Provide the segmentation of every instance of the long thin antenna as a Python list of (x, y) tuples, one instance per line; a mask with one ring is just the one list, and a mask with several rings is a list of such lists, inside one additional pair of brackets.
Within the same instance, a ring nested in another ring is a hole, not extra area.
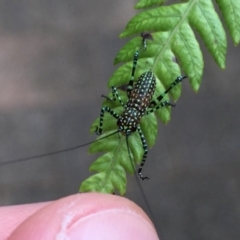
[[(147, 209), (154, 224), (156, 225), (157, 223), (155, 216), (153, 213), (153, 212), (147, 199), (143, 189), (140, 182), (140, 179), (136, 171), (135, 172), (135, 167), (133, 161), (131, 157), (129, 145), (128, 138), (128, 136), (126, 136), (126, 141), (127, 145), (128, 153), (130, 160), (134, 173), (135, 178), (137, 182), (137, 184), (143, 197), (143, 199), (146, 205)], [(160, 229), (158, 227), (159, 236), (161, 240), (165, 239), (164, 238), (162, 233)]]
[(103, 137), (90, 142), (89, 142), (79, 145), (73, 147), (60, 150), (55, 151), (42, 154), (30, 156), (31, 157), (27, 157), (15, 159), (8, 161), (0, 162), (0, 166), (8, 165), (11, 164), (15, 163), (22, 162), (34, 159), (42, 158), (48, 156), (59, 154), (65, 152), (66, 152), (80, 148), (91, 144), (95, 142), (97, 142), (113, 135), (119, 132), (119, 130), (116, 131), (108, 135)]

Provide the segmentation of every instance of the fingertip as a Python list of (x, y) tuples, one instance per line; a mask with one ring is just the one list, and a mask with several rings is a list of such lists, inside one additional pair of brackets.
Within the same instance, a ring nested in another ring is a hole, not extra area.
[(40, 209), (46, 206), (50, 202), (43, 202), (41, 203), (28, 204), (9, 206), (4, 206), (0, 207), (0, 238), (1, 240), (8, 239), (12, 232), (23, 222)]
[(150, 239), (153, 240), (158, 239), (157, 235), (152, 225), (145, 219), (140, 215), (133, 211), (129, 209), (123, 209), (114, 208), (108, 210), (100, 211), (77, 220), (74, 224), (71, 225), (63, 235), (67, 236), (70, 240), (85, 239), (100, 239), (109, 240), (113, 239), (116, 240), (120, 239), (129, 240), (135, 239), (142, 240)]
[(88, 193), (84, 194), (78, 194), (66, 197), (47, 205), (29, 218), (22, 224), (16, 230), (9, 239), (11, 240), (16, 239), (42, 239), (46, 240), (59, 239), (114, 239), (158, 239), (157, 234), (150, 220), (140, 207), (124, 197), (120, 197), (107, 194), (93, 193)]

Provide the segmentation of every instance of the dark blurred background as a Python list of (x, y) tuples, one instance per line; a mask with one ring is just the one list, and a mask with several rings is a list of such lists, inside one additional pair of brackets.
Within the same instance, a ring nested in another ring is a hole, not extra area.
[[(112, 63), (115, 55), (126, 40), (120, 40), (118, 36), (134, 13), (133, 6), (137, 1), (77, 1), (58, 0), (42, 1), (13, 0), (0, 2), (0, 162), (74, 146), (95, 139), (89, 132), (89, 127), (100, 111), (101, 94), (107, 92), (107, 81), (115, 69)], [(219, 69), (202, 43), (201, 48), (204, 53), (205, 68), (201, 87), (198, 95), (192, 91), (187, 81), (183, 83), (183, 94), (172, 113), (172, 121), (166, 126), (160, 123), (157, 144), (150, 152), (144, 172), (152, 178), (141, 183), (156, 219), (155, 223), (157, 230), (161, 230), (165, 240), (177, 239), (182, 240), (201, 239), (218, 240), (222, 239), (235, 240), (240, 239), (240, 168), (239, 153), (240, 117), (239, 108), (240, 81), (239, 59), (240, 49), (233, 46), (232, 40), (228, 39), (228, 48), (226, 70)], [(77, 192), (81, 181), (89, 176), (88, 166), (97, 157), (88, 153), (86, 148), (62, 154), (7, 166), (0, 167), (0, 205), (10, 205), (52, 200)], [(147, 211), (145, 203), (134, 178), (129, 176), (127, 197), (134, 201)]]

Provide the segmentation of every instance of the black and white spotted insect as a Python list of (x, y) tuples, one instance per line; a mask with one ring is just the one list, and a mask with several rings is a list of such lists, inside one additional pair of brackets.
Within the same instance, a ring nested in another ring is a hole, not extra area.
[(110, 113), (113, 117), (117, 119), (117, 123), (118, 129), (113, 133), (98, 139), (94, 141), (79, 145), (73, 147), (52, 152), (33, 156), (29, 157), (11, 160), (12, 161), (1, 162), (0, 166), (9, 164), (19, 162), (27, 161), (33, 159), (40, 158), (65, 152), (80, 148), (88, 145), (94, 142), (99, 141), (117, 133), (120, 133), (128, 138), (132, 134), (137, 131), (139, 134), (144, 152), (140, 166), (138, 170), (138, 175), (142, 180), (150, 178), (143, 176), (142, 169), (146, 160), (148, 152), (148, 146), (140, 126), (140, 124), (142, 117), (149, 114), (154, 112), (158, 109), (162, 107), (169, 106), (176, 106), (168, 101), (162, 101), (165, 95), (173, 88), (184, 79), (187, 77), (185, 76), (181, 76), (177, 77), (175, 81), (173, 81), (167, 89), (154, 100), (152, 99), (155, 91), (156, 85), (156, 79), (153, 72), (149, 70), (145, 72), (134, 82), (135, 72), (140, 52), (146, 50), (146, 43), (147, 39), (152, 39), (151, 34), (141, 34), (143, 41), (143, 47), (141, 48), (134, 54), (132, 71), (129, 83), (127, 89), (127, 95), (128, 99), (126, 105), (122, 100), (118, 92), (116, 87), (112, 86), (112, 98), (105, 97), (106, 99), (115, 101), (118, 100), (124, 109), (121, 115), (119, 115), (110, 108), (108, 107), (102, 107), (100, 117), (99, 126), (96, 127), (96, 134), (101, 135), (103, 130), (104, 118), (105, 111), (106, 112)]
[(156, 85), (156, 79), (153, 72), (149, 70), (143, 73), (134, 84), (135, 72), (140, 52), (146, 49), (146, 39), (142, 33), (143, 41), (143, 48), (139, 49), (134, 55), (132, 71), (131, 77), (127, 89), (127, 93), (128, 99), (126, 105), (122, 100), (118, 92), (116, 87), (112, 86), (112, 98), (105, 97), (110, 100), (118, 100), (124, 109), (121, 115), (119, 115), (110, 108), (108, 107), (102, 107), (101, 111), (100, 116), (99, 126), (96, 127), (96, 132), (99, 136), (102, 132), (104, 121), (104, 116), (105, 112), (110, 113), (113, 117), (117, 119), (118, 132), (127, 137), (136, 131), (138, 131), (142, 144), (144, 152), (140, 166), (138, 170), (138, 176), (143, 180), (150, 178), (143, 176), (142, 169), (146, 160), (148, 151), (147, 143), (141, 129), (140, 124), (142, 117), (149, 114), (154, 112), (158, 109), (162, 107), (169, 106), (176, 106), (168, 101), (162, 101), (164, 97), (170, 90), (184, 79), (187, 77), (185, 76), (181, 76), (177, 77), (175, 81), (171, 83), (169, 87), (160, 95), (154, 100), (152, 99), (155, 91)]

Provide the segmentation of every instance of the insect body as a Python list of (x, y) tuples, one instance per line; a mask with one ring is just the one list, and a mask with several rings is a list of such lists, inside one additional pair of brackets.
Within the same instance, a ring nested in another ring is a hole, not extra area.
[(140, 166), (138, 170), (138, 175), (142, 180), (150, 178), (144, 177), (142, 173), (142, 169), (147, 157), (148, 149), (146, 141), (142, 131), (140, 127), (141, 118), (144, 116), (156, 111), (158, 109), (165, 106), (176, 106), (168, 101), (161, 101), (166, 94), (176, 85), (182, 81), (187, 76), (180, 76), (170, 85), (168, 89), (163, 92), (156, 100), (152, 100), (153, 95), (155, 91), (156, 85), (156, 80), (154, 75), (152, 71), (148, 71), (142, 74), (134, 85), (134, 77), (138, 59), (140, 51), (146, 48), (146, 39), (145, 39), (143, 48), (137, 51), (134, 55), (132, 72), (130, 80), (128, 85), (127, 92), (128, 100), (125, 105), (120, 97), (116, 87), (112, 86), (112, 98), (105, 97), (110, 100), (116, 100), (116, 97), (120, 103), (124, 108), (124, 110), (120, 116), (111, 109), (112, 108), (107, 107), (103, 107), (101, 110), (99, 125), (99, 127), (96, 127), (96, 132), (98, 135), (102, 134), (102, 130), (104, 117), (104, 113), (106, 112), (110, 113), (113, 117), (117, 119), (118, 132), (127, 137), (136, 131), (138, 131), (142, 144), (144, 152)]
[(135, 72), (140, 52), (146, 49), (146, 39), (144, 34), (143, 39), (143, 45), (144, 47), (140, 49), (134, 54), (132, 71), (129, 83), (128, 82), (127, 92), (128, 100), (126, 105), (122, 100), (118, 92), (116, 87), (112, 86), (112, 98), (104, 97), (110, 100), (118, 100), (124, 109), (121, 115), (119, 115), (110, 108), (108, 107), (103, 107), (101, 110), (99, 126), (97, 126), (95, 131), (98, 135), (102, 134), (102, 129), (104, 120), (104, 116), (105, 112), (110, 113), (113, 117), (117, 119), (117, 123), (118, 129), (114, 132), (97, 140), (65, 149), (44, 154), (41, 154), (29, 157), (22, 158), (9, 161), (1, 162), (0, 166), (29, 160), (57, 154), (69, 151), (80, 148), (109, 137), (117, 133), (120, 133), (128, 138), (132, 134), (137, 131), (141, 139), (142, 145), (144, 151), (141, 163), (137, 173), (142, 180), (150, 178), (144, 177), (142, 173), (142, 169), (146, 160), (148, 151), (147, 143), (145, 139), (144, 135), (140, 127), (140, 123), (143, 116), (147, 115), (154, 112), (158, 109), (165, 106), (176, 106), (168, 101), (162, 101), (165, 95), (175, 86), (183, 80), (187, 76), (180, 76), (160, 95), (154, 100), (152, 99), (155, 91), (156, 85), (156, 79), (152, 71), (148, 71), (143, 73), (134, 84), (134, 80)]

